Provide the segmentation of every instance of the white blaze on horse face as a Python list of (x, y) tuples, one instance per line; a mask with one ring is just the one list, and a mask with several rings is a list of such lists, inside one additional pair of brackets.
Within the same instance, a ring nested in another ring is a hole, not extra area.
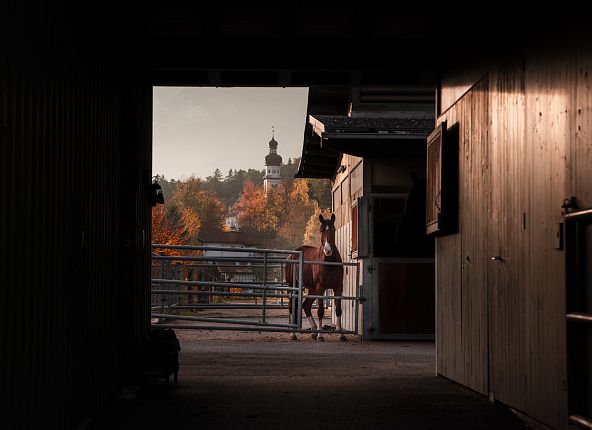
[[(326, 257), (328, 257), (332, 255), (332, 247), (331, 245), (325, 237), (325, 242), (323, 248), (323, 252)], [(330, 230), (330, 226), (328, 225), (325, 226), (325, 231), (328, 233)]]
[(327, 255), (327, 257), (332, 255), (332, 248), (329, 242), (326, 240), (323, 248), (323, 252), (326, 257)]

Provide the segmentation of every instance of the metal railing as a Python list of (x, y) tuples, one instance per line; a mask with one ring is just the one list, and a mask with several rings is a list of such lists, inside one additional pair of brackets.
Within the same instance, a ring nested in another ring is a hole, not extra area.
[[(358, 263), (342, 262), (305, 261), (303, 251), (270, 249), (215, 247), (153, 244), (152, 265), (152, 325), (163, 328), (209, 330), (226, 330), (272, 332), (306, 332), (310, 330), (302, 328), (302, 303), (305, 298), (322, 299), (325, 307), (336, 299), (353, 301), (357, 317), (359, 300), (359, 275), (354, 296), (308, 295), (303, 286), (303, 269), (306, 264), (352, 266), (359, 270)], [(222, 312), (227, 310), (260, 311), (260, 313), (239, 317), (232, 315), (211, 315), (212, 311)], [(325, 330), (319, 326), (318, 333), (358, 334), (357, 318), (353, 330)], [(291, 286), (285, 278), (287, 265), (296, 265), (293, 271)], [(288, 303), (292, 303), (291, 318), (287, 323), (279, 322), (277, 318), (288, 317)], [(286, 315), (279, 315), (278, 310), (284, 310)], [(165, 251), (176, 255), (166, 255)], [(275, 311), (275, 315), (270, 315), (270, 311)]]
[(592, 209), (576, 210), (564, 214), (565, 223), (566, 269), (566, 313), (567, 327), (566, 340), (567, 352), (568, 420), (569, 424), (588, 429), (592, 429), (592, 419), (590, 375), (590, 355), (585, 346), (590, 338), (590, 330), (592, 326), (592, 314), (589, 307), (588, 286), (590, 282), (590, 275), (587, 267), (590, 256), (590, 239), (592, 235)]

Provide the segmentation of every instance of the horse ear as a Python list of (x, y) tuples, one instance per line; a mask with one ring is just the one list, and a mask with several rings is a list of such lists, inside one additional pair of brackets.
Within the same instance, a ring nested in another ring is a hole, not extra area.
[(319, 221), (322, 223), (326, 222), (325, 221), (324, 217), (321, 213), (319, 216)]
[(332, 213), (331, 216), (331, 220), (332, 224), (334, 222), (336, 218), (334, 213)]

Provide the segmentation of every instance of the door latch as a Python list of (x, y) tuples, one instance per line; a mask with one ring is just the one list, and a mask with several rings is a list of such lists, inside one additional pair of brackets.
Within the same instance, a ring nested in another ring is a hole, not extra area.
[(371, 274), (376, 268), (374, 266), (371, 265), (367, 267), (368, 274), (369, 273)]

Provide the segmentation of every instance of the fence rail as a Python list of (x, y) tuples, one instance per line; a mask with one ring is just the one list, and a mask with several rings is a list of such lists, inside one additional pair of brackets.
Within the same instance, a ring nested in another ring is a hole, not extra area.
[[(311, 329), (302, 328), (302, 303), (305, 298), (323, 299), (322, 306), (333, 309), (330, 305), (333, 299), (352, 301), (357, 316), (359, 301), (359, 281), (356, 282), (356, 296), (308, 295), (303, 286), (303, 265), (352, 266), (359, 272), (359, 263), (312, 261), (304, 260), (303, 251), (271, 249), (194, 246), (152, 244), (152, 325), (162, 328), (209, 330), (267, 331), (280, 332), (307, 332)], [(231, 316), (195, 315), (196, 311), (206, 313), (209, 310), (261, 310), (257, 319)], [(291, 302), (291, 319), (285, 323), (277, 322), (278, 315), (270, 315), (268, 311), (287, 310)], [(325, 330), (319, 327), (317, 333), (358, 334), (357, 319), (354, 330)], [(287, 265), (297, 265), (297, 270), (293, 270), (292, 287), (285, 277)]]

